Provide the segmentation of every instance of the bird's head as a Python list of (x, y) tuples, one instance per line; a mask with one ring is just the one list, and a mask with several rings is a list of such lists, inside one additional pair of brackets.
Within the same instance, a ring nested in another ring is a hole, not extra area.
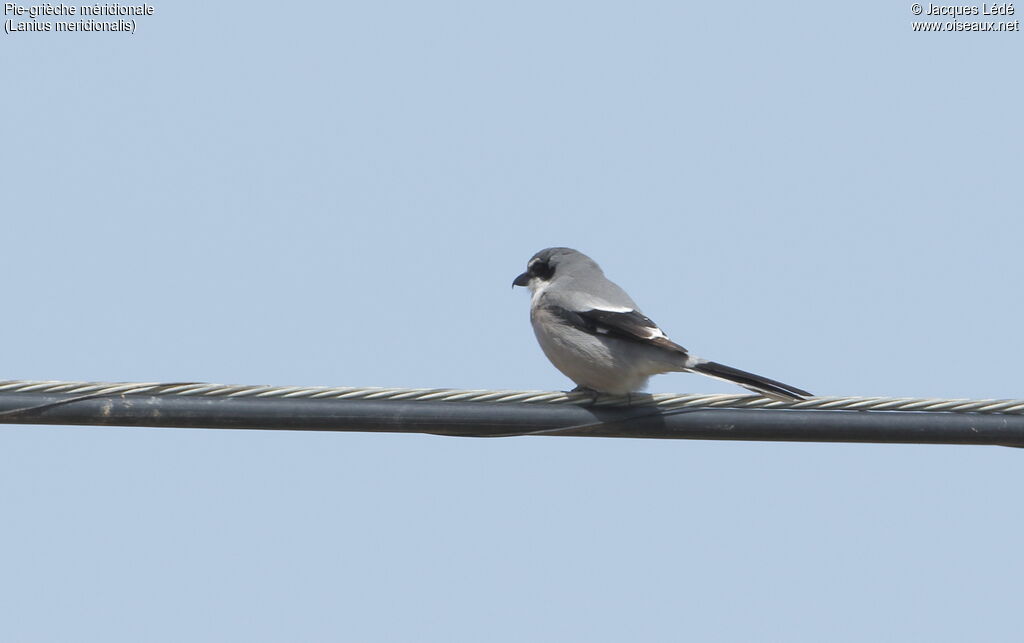
[(556, 277), (568, 276), (578, 269), (585, 268), (600, 270), (596, 263), (584, 254), (571, 248), (559, 247), (553, 247), (539, 251), (529, 260), (526, 271), (515, 278), (513, 286), (524, 286), (534, 290), (548, 283)]

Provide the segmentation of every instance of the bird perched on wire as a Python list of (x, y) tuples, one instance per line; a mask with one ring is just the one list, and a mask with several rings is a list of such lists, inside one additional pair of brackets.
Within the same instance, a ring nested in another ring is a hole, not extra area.
[(569, 248), (555, 247), (542, 250), (529, 259), (527, 270), (514, 279), (513, 286), (527, 286), (532, 294), (530, 313), (532, 326), (542, 350), (555, 367), (577, 384), (576, 391), (612, 394), (628, 394), (641, 390), (652, 375), (674, 372), (693, 372), (732, 382), (773, 399), (783, 401), (799, 400), (812, 395), (804, 390), (764, 377), (691, 355), (685, 348), (671, 341), (655, 323), (643, 314), (625, 291), (605, 277), (599, 265), (585, 254)]

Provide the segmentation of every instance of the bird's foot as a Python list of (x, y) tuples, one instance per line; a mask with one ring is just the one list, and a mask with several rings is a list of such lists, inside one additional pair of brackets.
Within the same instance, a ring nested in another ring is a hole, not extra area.
[(593, 389), (580, 385), (568, 392), (573, 393), (583, 393), (588, 394), (592, 396), (591, 403), (595, 404), (601, 395), (601, 393)]

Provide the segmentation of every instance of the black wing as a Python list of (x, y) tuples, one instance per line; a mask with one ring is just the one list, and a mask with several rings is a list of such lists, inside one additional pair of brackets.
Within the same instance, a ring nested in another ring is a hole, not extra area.
[(637, 311), (617, 312), (598, 309), (583, 311), (573, 311), (559, 306), (549, 306), (548, 310), (564, 322), (592, 334), (610, 336), (629, 341), (648, 344), (687, 355), (686, 349), (670, 340), (652, 320)]

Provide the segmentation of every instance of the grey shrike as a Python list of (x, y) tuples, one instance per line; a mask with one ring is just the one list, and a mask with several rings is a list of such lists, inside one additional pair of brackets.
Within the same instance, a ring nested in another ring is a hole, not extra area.
[(526, 271), (514, 279), (513, 286), (527, 286), (532, 294), (530, 313), (532, 326), (542, 350), (555, 367), (578, 385), (575, 390), (612, 394), (628, 394), (642, 389), (652, 375), (670, 372), (694, 372), (734, 383), (773, 399), (783, 401), (799, 400), (812, 394), (799, 388), (691, 355), (685, 348), (671, 341), (653, 321), (644, 316), (626, 292), (605, 277), (599, 265), (583, 253), (568, 248), (556, 247), (541, 250), (530, 259)]

